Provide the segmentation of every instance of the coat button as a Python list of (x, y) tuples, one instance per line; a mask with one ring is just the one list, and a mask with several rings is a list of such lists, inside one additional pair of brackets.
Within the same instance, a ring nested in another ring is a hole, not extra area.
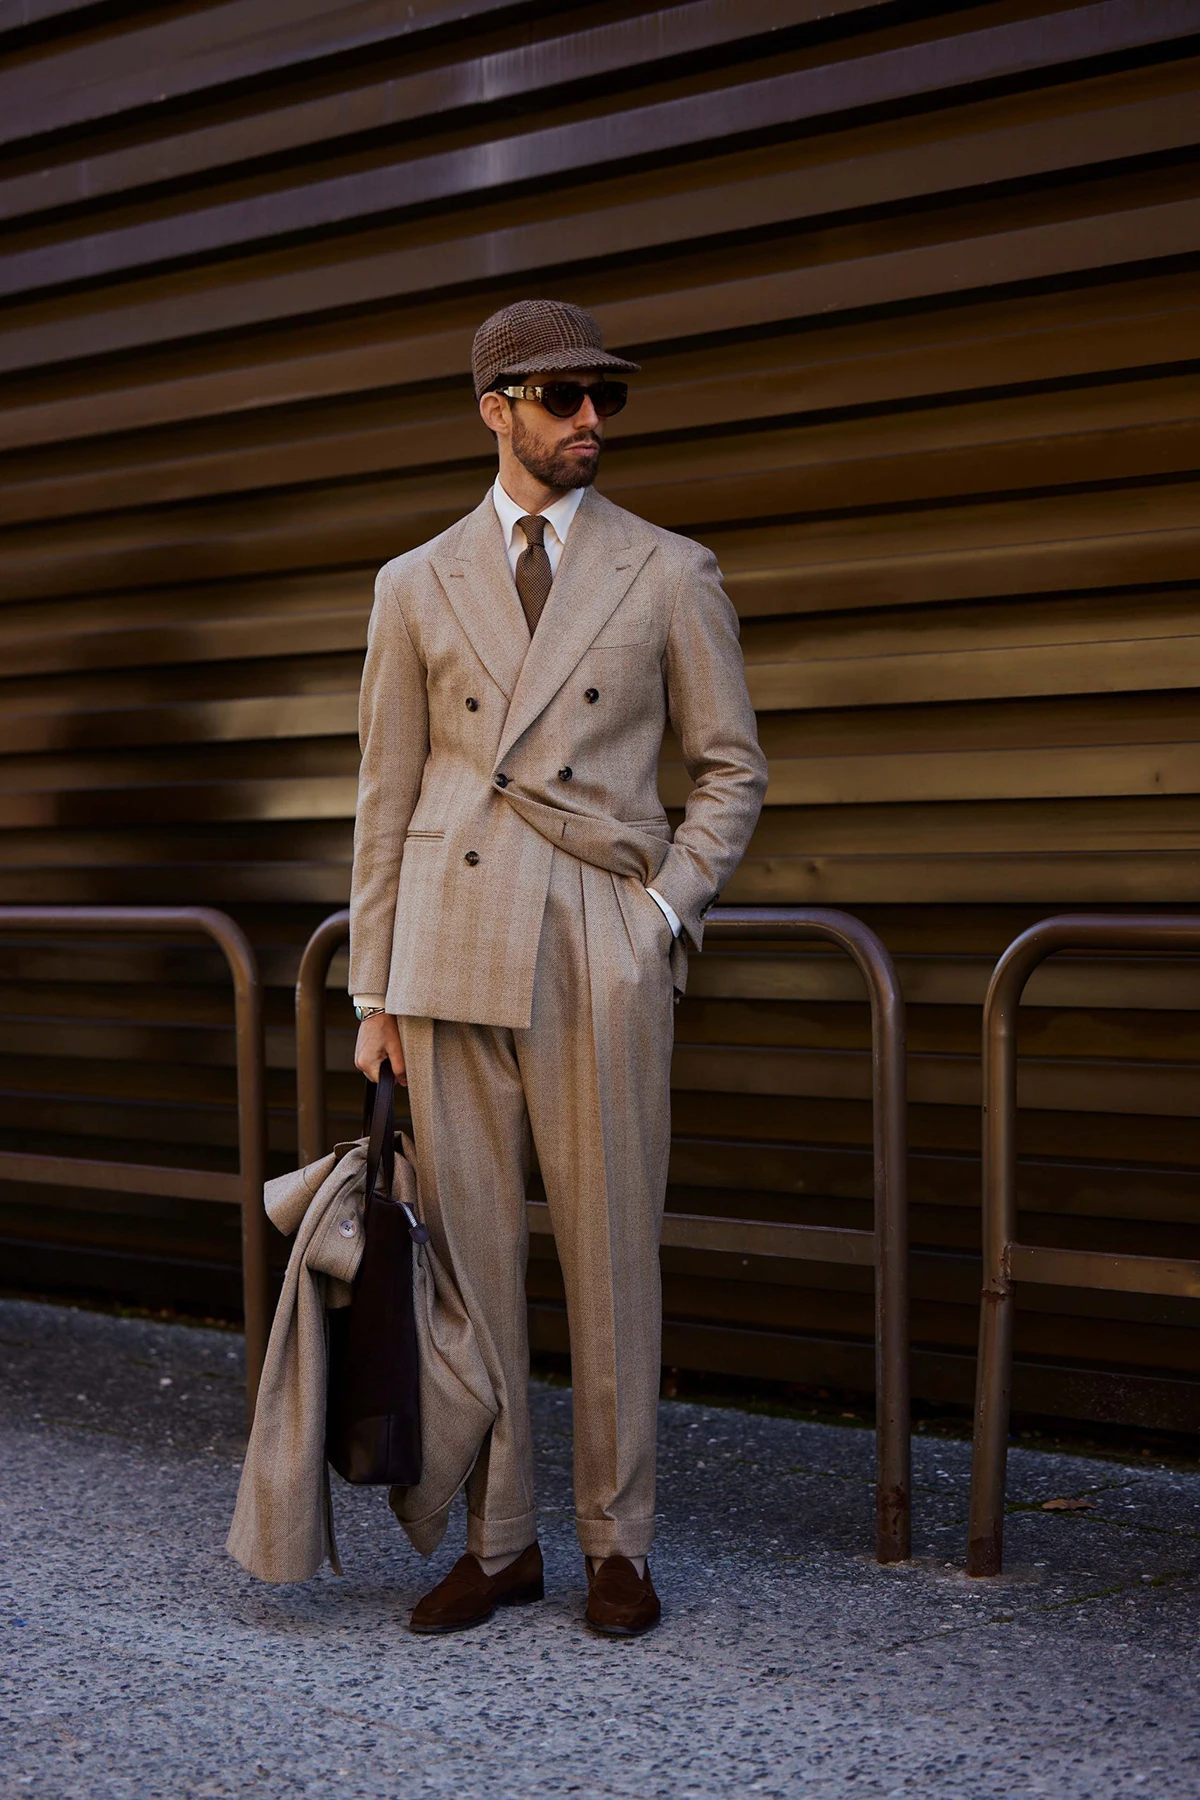
[(354, 1237), (357, 1232), (357, 1224), (355, 1218), (349, 1217), (342, 1219), (339, 1223), (338, 1230), (343, 1237), (348, 1239)]
[(597, 702), (599, 698), (599, 690), (594, 687), (590, 687), (585, 690), (584, 697), (589, 704), (593, 704)]
[(561, 768), (558, 772), (558, 776), (561, 781), (571, 781), (573, 774), (573, 770), (568, 766)]
[(473, 712), (477, 711), (479, 703), (477, 699), (473, 697), (467, 697), (465, 701), (465, 705), (468, 711)]
[(494, 776), (494, 782), (496, 786), (502, 789), (507, 787), (509, 778), (503, 773), (499, 773)]
[(479, 855), (476, 851), (471, 850), (464, 854), (464, 862), (470, 866), (475, 867), (480, 861)]

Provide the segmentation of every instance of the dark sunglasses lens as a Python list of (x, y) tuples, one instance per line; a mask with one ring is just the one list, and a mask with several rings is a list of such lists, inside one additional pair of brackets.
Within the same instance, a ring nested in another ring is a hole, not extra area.
[(574, 417), (583, 404), (585, 396), (589, 397), (598, 416), (606, 418), (620, 411), (626, 402), (628, 390), (626, 383), (603, 381), (593, 385), (570, 382), (550, 382), (542, 385), (542, 403), (553, 416), (562, 419)]
[(626, 403), (628, 395), (628, 388), (626, 383), (618, 381), (603, 381), (591, 390), (593, 404), (599, 416), (608, 417), (618, 413)]

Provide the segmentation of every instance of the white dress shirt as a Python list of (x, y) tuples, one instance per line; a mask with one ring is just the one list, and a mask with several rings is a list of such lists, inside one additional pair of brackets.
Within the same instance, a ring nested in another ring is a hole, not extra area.
[[(540, 512), (547, 525), (544, 540), (553, 579), (556, 574), (568, 533), (584, 494), (585, 488), (569, 489), (557, 500)], [(506, 494), (498, 476), (492, 490), (493, 504), (504, 534), (510, 566), (515, 576), (517, 561), (527, 546), (525, 536), (517, 527), (518, 521), (529, 514)]]
[[(548, 526), (543, 537), (550, 565), (552, 581), (556, 574), (570, 528), (586, 490), (576, 487), (566, 491), (560, 498), (540, 511)], [(518, 521), (528, 514), (508, 494), (497, 477), (492, 490), (493, 503), (504, 534), (510, 567), (515, 577), (517, 561), (528, 545), (524, 534), (518, 527)], [(674, 909), (654, 888), (647, 886), (646, 891), (660, 908), (675, 939), (681, 935), (682, 924)], [(377, 994), (355, 994), (354, 1003), (359, 1006), (385, 1008), (385, 996)]]

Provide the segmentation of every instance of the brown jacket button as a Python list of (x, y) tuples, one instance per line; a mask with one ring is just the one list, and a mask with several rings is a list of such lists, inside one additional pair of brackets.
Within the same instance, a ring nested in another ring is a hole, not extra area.
[(560, 769), (558, 772), (559, 779), (563, 781), (570, 781), (573, 775), (573, 771), (569, 765)]
[(503, 773), (497, 773), (494, 778), (494, 782), (496, 786), (502, 789), (507, 787), (509, 778)]
[(478, 864), (480, 860), (479, 855), (476, 851), (471, 850), (464, 854), (464, 862), (473, 867)]
[(597, 702), (599, 698), (599, 690), (594, 687), (589, 687), (585, 692), (584, 697), (589, 704), (593, 704)]
[(473, 697), (467, 697), (465, 703), (467, 710), (473, 712), (477, 711), (479, 703), (477, 699)]

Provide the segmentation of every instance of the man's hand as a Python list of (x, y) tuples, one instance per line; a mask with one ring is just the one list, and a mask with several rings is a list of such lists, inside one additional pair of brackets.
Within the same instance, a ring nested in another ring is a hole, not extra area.
[(389, 1062), (397, 1081), (406, 1086), (406, 1073), (404, 1057), (396, 1017), (385, 1013), (377, 1013), (363, 1021), (359, 1027), (354, 1058), (355, 1067), (373, 1082), (377, 1082), (381, 1065), (384, 1060)]

